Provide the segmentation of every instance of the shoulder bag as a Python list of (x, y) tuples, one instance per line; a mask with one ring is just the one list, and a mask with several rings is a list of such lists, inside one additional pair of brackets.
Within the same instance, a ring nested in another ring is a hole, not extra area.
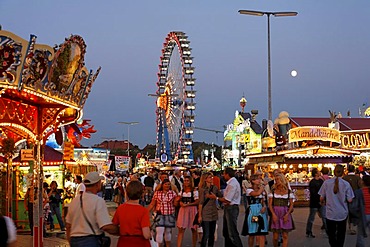
[(96, 234), (91, 224), (87, 218), (83, 209), (83, 205), (82, 194), (80, 196), (80, 204), (81, 210), (86, 221), (96, 237), (98, 237), (98, 240), (101, 247), (110, 247), (111, 241), (110, 237), (106, 236), (105, 235), (104, 233), (100, 235), (96, 235)]
[[(198, 222), (199, 212), (197, 212), (193, 221), (193, 225), (200, 225), (200, 224), (199, 220)], [(203, 202), (202, 206), (202, 210), (208, 202), (209, 202), (210, 198), (208, 198)], [(213, 190), (213, 184), (210, 189), (210, 192), (214, 191)]]

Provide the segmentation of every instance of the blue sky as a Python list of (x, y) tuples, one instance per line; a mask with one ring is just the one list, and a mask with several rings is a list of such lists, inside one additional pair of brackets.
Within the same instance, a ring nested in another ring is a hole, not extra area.
[[(148, 143), (156, 143), (155, 100), (147, 95), (156, 91), (157, 71), (164, 39), (170, 31), (184, 31), (188, 36), (193, 50), (197, 95), (196, 126), (209, 129), (222, 130), (222, 126), (232, 122), (235, 111), (240, 109), (239, 100), (244, 94), (248, 102), (245, 110), (259, 109), (258, 122), (267, 117), (267, 18), (237, 14), (239, 9), (269, 11), (298, 11), (297, 17), (271, 17), (272, 110), (275, 119), (281, 110), (288, 111), (291, 116), (329, 117), (328, 109), (345, 114), (350, 109), (352, 117), (359, 117), (358, 108), (364, 103), (370, 104), (369, 94), (370, 90), (370, 33), (368, 29), (370, 2), (366, 0), (347, 1), (341, 0), (192, 0), (185, 1), (167, 0), (84, 1), (66, 0), (61, 1), (45, 0), (24, 1), (16, 0), (0, 0), (1, 27), (26, 39), (32, 34), (38, 35), (37, 43), (50, 45), (59, 44), (71, 34), (81, 35), (87, 44), (86, 67), (95, 70), (102, 65), (102, 70), (85, 105), (84, 113), (98, 131), (91, 139), (83, 141), (84, 146), (102, 142), (102, 137), (127, 139), (127, 126), (119, 125), (118, 121), (137, 121), (141, 124), (130, 127), (130, 141), (143, 147)], [(222, 143), (222, 135), (203, 131), (195, 131), (193, 140)], [(298, 77), (292, 78), (289, 73), (294, 69), (298, 71)]]

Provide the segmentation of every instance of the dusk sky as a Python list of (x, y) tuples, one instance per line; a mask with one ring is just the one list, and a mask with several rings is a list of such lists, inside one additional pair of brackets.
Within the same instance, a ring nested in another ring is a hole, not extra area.
[[(352, 117), (359, 117), (359, 107), (370, 104), (370, 1), (366, 0), (221, 0), (143, 0), (87, 1), (65, 0), (61, 1), (45, 0), (0, 0), (2, 30), (10, 31), (27, 40), (31, 34), (37, 35), (37, 43), (51, 45), (60, 44), (71, 34), (79, 34), (87, 43), (86, 68), (95, 70), (101, 65), (102, 70), (94, 85), (84, 108), (84, 119), (90, 119), (97, 132), (89, 139), (81, 143), (86, 146), (100, 143), (106, 138), (127, 139), (127, 126), (118, 124), (119, 121), (139, 121), (138, 125), (130, 127), (130, 141), (142, 148), (148, 143), (156, 144), (155, 99), (147, 95), (156, 91), (157, 73), (164, 39), (170, 31), (183, 31), (188, 35), (195, 67), (196, 113), (195, 126), (208, 129), (223, 130), (223, 125), (231, 123), (236, 110), (240, 110), (239, 101), (244, 94), (247, 101), (246, 112), (255, 109), (259, 111), (257, 118), (259, 123), (267, 117), (267, 17), (240, 15), (237, 11), (241, 9), (268, 11), (298, 11), (297, 17), (271, 17), (272, 110), (274, 120), (282, 110), (295, 117), (329, 117), (329, 110), (341, 112), (344, 118), (349, 110)], [(223, 135), (195, 129), (193, 141), (217, 142), (222, 145)], [(299, 73), (295, 78), (289, 74), (293, 69)]]

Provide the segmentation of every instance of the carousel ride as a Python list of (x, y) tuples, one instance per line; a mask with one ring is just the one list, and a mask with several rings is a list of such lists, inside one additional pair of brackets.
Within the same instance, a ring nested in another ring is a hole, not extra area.
[(195, 83), (194, 72), (194, 67), (192, 66), (193, 58), (191, 54), (190, 42), (187, 38), (186, 34), (182, 32), (170, 32), (167, 36), (163, 45), (162, 54), (160, 58), (157, 87), (156, 95), (149, 95), (157, 97), (156, 106), (156, 120), (157, 128), (156, 151), (156, 158), (159, 158), (162, 163), (169, 163), (173, 164), (180, 163), (185, 164), (193, 161), (192, 139), (194, 126), (195, 110), (195, 92), (194, 87)]
[[(0, 30), (0, 139), (3, 144), (5, 140), (14, 140), (14, 148), (20, 143), (26, 141), (32, 157), (29, 163), (33, 176), (30, 188), (42, 187), (43, 177), (43, 158), (44, 146), (48, 137), (62, 126), (74, 123), (82, 117), (82, 111), (93, 84), (99, 73), (100, 67), (97, 72), (86, 70), (84, 59), (87, 47), (81, 36), (73, 35), (65, 39), (61, 45), (52, 47), (36, 43), (37, 36), (31, 35), (28, 41), (8, 31)], [(34, 213), (33, 246), (42, 246), (42, 189), (35, 193)], [(16, 174), (17, 168), (11, 165), (11, 155), (8, 159), (7, 172), (8, 176)], [(8, 177), (9, 189), (6, 199), (11, 202), (12, 179)], [(14, 211), (10, 202), (6, 209), (6, 214), (11, 216)]]

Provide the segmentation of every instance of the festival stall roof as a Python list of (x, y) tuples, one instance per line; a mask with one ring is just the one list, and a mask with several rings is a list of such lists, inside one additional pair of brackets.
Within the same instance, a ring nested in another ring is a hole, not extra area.
[[(370, 118), (336, 118), (337, 122), (338, 122), (340, 127), (340, 131), (362, 130), (369, 129), (370, 129)], [(329, 118), (323, 118), (295, 117), (290, 117), (291, 122), (292, 124), (292, 128), (296, 127), (309, 126), (322, 126), (327, 127), (330, 122), (331, 124), (331, 119)]]
[(242, 116), (244, 120), (249, 119), (250, 119), (250, 121), (251, 127), (256, 134), (262, 134), (263, 130), (261, 126), (260, 126), (256, 120), (253, 120), (252, 115), (249, 113), (240, 113), (241, 117)]
[(249, 164), (257, 164), (262, 163), (266, 164), (270, 163), (295, 164), (301, 164), (324, 163), (347, 163), (352, 161), (354, 155), (360, 154), (360, 152), (346, 149), (334, 148), (323, 146), (314, 146), (310, 147), (288, 150), (282, 150), (274, 152), (268, 152), (256, 154), (246, 155), (249, 159)]
[[(63, 163), (63, 153), (60, 152), (50, 147), (45, 145), (44, 150), (44, 166), (47, 165), (59, 165)], [(13, 163), (14, 165), (19, 164), (23, 165), (26, 164), (28, 165), (28, 162), (21, 162), (20, 157), (20, 155), (17, 156), (17, 157), (13, 159)]]

